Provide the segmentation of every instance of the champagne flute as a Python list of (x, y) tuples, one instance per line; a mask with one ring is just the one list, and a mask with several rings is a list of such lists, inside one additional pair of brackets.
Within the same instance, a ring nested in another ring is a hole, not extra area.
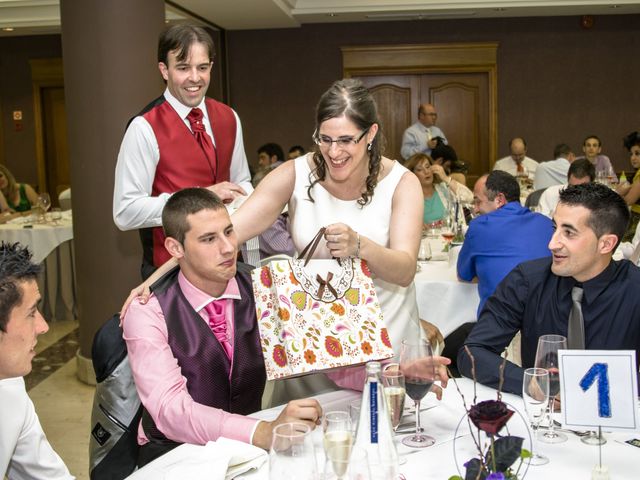
[(272, 444), (269, 459), (269, 479), (274, 480), (316, 480), (316, 461), (312, 443), (309, 435), (310, 427), (302, 423), (293, 422), (278, 425), (273, 429)]
[(358, 448), (351, 449), (344, 446), (332, 446), (327, 452), (327, 457), (324, 472), (324, 480), (370, 480), (371, 478), (366, 449)]
[(323, 444), (325, 452), (328, 456), (329, 449), (336, 446), (344, 446), (350, 451), (353, 440), (350, 415), (348, 411), (332, 411), (325, 413), (323, 423)]
[(549, 375), (549, 430), (541, 436), (540, 441), (547, 443), (561, 443), (567, 441), (567, 436), (562, 433), (555, 431), (553, 419), (554, 409), (554, 401), (560, 390), (558, 356), (558, 351), (562, 349), (567, 349), (567, 342), (566, 337), (559, 335), (544, 335), (539, 338), (537, 348), (535, 360), (535, 367), (546, 369)]
[(549, 372), (541, 368), (529, 368), (525, 370), (523, 380), (523, 398), (525, 409), (533, 430), (532, 443), (532, 456), (528, 458), (528, 463), (534, 466), (543, 465), (549, 462), (548, 458), (538, 453), (536, 445), (536, 437), (540, 422), (545, 415), (549, 402)]
[(429, 391), (435, 380), (435, 370), (433, 360), (432, 348), (429, 342), (423, 339), (416, 340), (403, 340), (400, 358), (400, 368), (405, 378), (405, 383), (406, 393), (415, 402), (416, 431), (414, 435), (409, 435), (403, 439), (403, 444), (411, 447), (415, 447), (419, 448), (431, 446), (435, 443), (435, 439), (427, 435), (421, 434), (420, 419), (420, 403), (422, 399)]
[(400, 370), (398, 364), (389, 364), (382, 374), (382, 378), (384, 386), (384, 392), (388, 407), (392, 426), (394, 431), (396, 431), (401, 421), (403, 413), (406, 393), (405, 386), (405, 380), (404, 376)]

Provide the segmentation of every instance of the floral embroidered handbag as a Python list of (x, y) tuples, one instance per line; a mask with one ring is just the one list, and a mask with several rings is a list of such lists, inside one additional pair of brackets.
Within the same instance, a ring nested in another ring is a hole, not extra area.
[(390, 358), (394, 355), (371, 276), (365, 261), (358, 258), (322, 260), (310, 260), (324, 232), (324, 227), (301, 253), (298, 259), (276, 260), (251, 272), (262, 348), (268, 380), (285, 378), (339, 367), (355, 365), (370, 361)]

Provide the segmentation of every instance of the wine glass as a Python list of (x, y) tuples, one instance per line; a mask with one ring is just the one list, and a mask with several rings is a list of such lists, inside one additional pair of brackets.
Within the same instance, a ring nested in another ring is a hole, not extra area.
[(44, 192), (38, 195), (38, 204), (42, 209), (43, 214), (46, 213), (51, 206), (51, 202), (50, 195), (46, 192)]
[(403, 413), (406, 393), (405, 386), (405, 380), (404, 376), (400, 370), (398, 364), (389, 364), (382, 373), (382, 377), (384, 388), (384, 392), (387, 403), (392, 426), (394, 431), (396, 431), (401, 421)]
[(352, 480), (370, 480), (371, 476), (369, 466), (366, 450), (362, 448), (354, 448), (334, 445), (327, 450), (327, 455), (324, 471), (324, 480), (341, 480), (345, 479)]
[(567, 342), (566, 337), (559, 335), (544, 335), (539, 338), (537, 348), (535, 360), (535, 367), (548, 370), (549, 380), (549, 429), (541, 436), (540, 441), (547, 443), (561, 443), (567, 441), (567, 436), (562, 433), (555, 431), (553, 418), (554, 410), (554, 401), (560, 390), (558, 356), (558, 351), (562, 349), (567, 349)]
[(316, 480), (316, 461), (312, 443), (309, 435), (310, 427), (302, 423), (293, 422), (278, 425), (273, 429), (272, 444), (269, 459), (269, 479), (274, 480)]
[(540, 422), (545, 415), (549, 402), (549, 373), (546, 369), (538, 368), (529, 368), (525, 370), (523, 380), (523, 398), (525, 409), (533, 430), (532, 447), (532, 456), (528, 458), (528, 463), (534, 466), (543, 465), (549, 462), (548, 458), (538, 453), (535, 441)]
[(351, 422), (349, 412), (345, 411), (332, 411), (325, 413), (323, 424), (323, 444), (325, 452), (328, 456), (329, 449), (335, 446), (343, 446), (350, 449), (353, 442)]
[(414, 435), (410, 435), (404, 438), (402, 443), (408, 446), (420, 448), (433, 445), (436, 441), (433, 437), (426, 435), (420, 433), (420, 403), (422, 399), (429, 391), (435, 380), (435, 371), (432, 350), (430, 343), (422, 338), (417, 340), (403, 340), (400, 358), (400, 368), (405, 378), (405, 383), (406, 393), (415, 402), (416, 431)]

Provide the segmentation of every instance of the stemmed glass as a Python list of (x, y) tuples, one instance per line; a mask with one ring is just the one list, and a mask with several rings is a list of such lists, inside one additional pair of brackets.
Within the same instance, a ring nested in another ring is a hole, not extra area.
[(406, 393), (405, 386), (405, 377), (399, 369), (398, 364), (389, 364), (382, 373), (382, 377), (384, 388), (384, 392), (388, 407), (392, 426), (394, 431), (396, 431), (401, 421), (403, 413)]
[(335, 446), (343, 446), (350, 450), (353, 440), (352, 434), (351, 419), (348, 411), (331, 411), (324, 414), (323, 429), (323, 444), (325, 452), (328, 454), (329, 449)]
[(51, 200), (49, 194), (44, 192), (40, 194), (39, 193), (37, 201), (37, 205), (40, 209), (40, 220), (43, 224), (46, 219), (46, 211), (50, 208), (51, 204)]
[(269, 460), (269, 479), (274, 480), (316, 480), (316, 461), (312, 443), (309, 437), (310, 427), (302, 423), (293, 422), (278, 425), (273, 429), (272, 443)]
[(421, 434), (420, 419), (420, 403), (422, 399), (429, 391), (435, 380), (435, 372), (432, 349), (430, 343), (423, 339), (417, 340), (403, 340), (400, 358), (400, 370), (404, 374), (406, 393), (415, 402), (416, 431), (414, 435), (410, 435), (404, 438), (402, 443), (410, 447), (415, 447), (419, 448), (431, 446), (435, 443), (435, 439), (427, 435)]
[(548, 370), (549, 380), (549, 429), (541, 436), (540, 441), (547, 443), (561, 443), (567, 441), (567, 436), (562, 433), (555, 431), (553, 418), (554, 410), (554, 401), (560, 390), (558, 356), (558, 351), (567, 348), (567, 342), (566, 337), (559, 335), (544, 335), (539, 338), (536, 352), (535, 365), (536, 368), (542, 368)]
[(348, 448), (344, 446), (334, 446), (330, 447), (326, 454), (327, 458), (324, 470), (324, 480), (341, 480), (345, 479), (352, 480), (370, 480), (371, 476), (369, 466), (366, 450), (359, 448)]
[(523, 398), (525, 409), (529, 418), (533, 431), (532, 446), (532, 456), (528, 458), (528, 463), (534, 466), (543, 465), (549, 462), (548, 458), (538, 453), (535, 441), (540, 422), (545, 415), (549, 401), (549, 372), (541, 368), (529, 368), (525, 370), (523, 380)]

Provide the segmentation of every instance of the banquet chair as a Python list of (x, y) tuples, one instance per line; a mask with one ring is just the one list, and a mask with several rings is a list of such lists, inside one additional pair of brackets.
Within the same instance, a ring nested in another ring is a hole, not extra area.
[(528, 195), (525, 201), (525, 207), (528, 208), (534, 207), (538, 206), (540, 198), (542, 194), (546, 188), (542, 188), (535, 191), (534, 191)]
[(69, 210), (72, 208), (71, 201), (71, 190), (72, 189), (68, 188), (59, 193), (58, 198), (59, 203), (62, 210)]

